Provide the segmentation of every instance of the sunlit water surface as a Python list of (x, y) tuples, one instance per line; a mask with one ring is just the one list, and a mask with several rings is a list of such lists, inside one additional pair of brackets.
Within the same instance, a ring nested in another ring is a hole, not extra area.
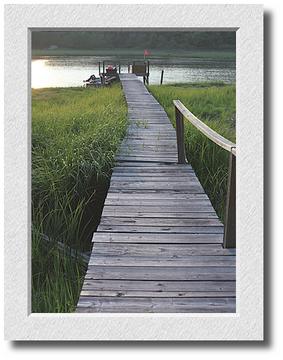
[[(52, 56), (33, 59), (31, 70), (31, 80), (32, 88), (57, 87), (72, 87), (83, 86), (83, 80), (88, 78), (92, 74), (98, 75), (99, 71), (98, 62), (106, 59), (105, 65), (112, 64), (111, 60), (106, 57), (90, 56)], [(150, 62), (150, 76), (149, 78), (150, 84), (160, 84), (161, 70), (164, 70), (163, 84), (187, 82), (200, 82), (221, 81), (227, 83), (234, 83), (236, 80), (236, 70), (234, 61), (226, 61), (218, 60), (170, 58), (171, 59), (155, 59)], [(128, 72), (127, 60), (121, 62), (121, 72)]]

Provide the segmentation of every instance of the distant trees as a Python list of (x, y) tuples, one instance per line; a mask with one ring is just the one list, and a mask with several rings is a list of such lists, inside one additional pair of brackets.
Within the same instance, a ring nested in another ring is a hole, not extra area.
[(106, 48), (116, 47), (117, 48), (138, 48), (171, 49), (234, 49), (236, 42), (235, 32), (210, 32), (202, 31), (198, 32), (186, 31), (175, 32), (137, 31), (69, 31), (34, 31), (32, 34), (32, 49), (44, 49), (54, 45), (63, 48), (83, 49)]

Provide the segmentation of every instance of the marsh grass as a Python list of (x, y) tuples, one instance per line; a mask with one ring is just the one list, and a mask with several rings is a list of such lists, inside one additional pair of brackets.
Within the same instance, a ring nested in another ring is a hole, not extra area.
[[(197, 84), (183, 84), (156, 86), (150, 86), (149, 89), (155, 97), (165, 109), (175, 127), (175, 112), (173, 104), (173, 100), (178, 99), (195, 115), (213, 129), (223, 136), (236, 143), (235, 122), (236, 107), (235, 102), (235, 86), (221, 83), (201, 83)], [(209, 140), (187, 121), (185, 119), (185, 145), (187, 158), (193, 167), (201, 183), (209, 197), (220, 219), (224, 222), (225, 205), (227, 188), (228, 168), (228, 153)]]
[[(32, 312), (67, 312), (74, 311), (85, 272), (85, 265), (79, 254), (90, 250), (90, 237), (98, 224), (104, 196), (107, 189), (116, 151), (125, 133), (127, 126), (126, 114), (127, 109), (119, 84), (109, 88), (66, 88), (40, 89), (32, 91)], [(59, 247), (58, 242), (66, 245), (66, 249), (73, 249), (72, 253)], [(43, 237), (48, 237), (51, 241), (45, 242)], [(78, 255), (73, 257), (77, 250)]]

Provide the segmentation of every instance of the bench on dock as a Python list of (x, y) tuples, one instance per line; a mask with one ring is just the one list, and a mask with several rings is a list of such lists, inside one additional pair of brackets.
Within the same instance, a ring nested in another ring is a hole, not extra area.
[(132, 65), (132, 73), (136, 75), (136, 76), (140, 76), (143, 77), (144, 84), (146, 82), (148, 85), (149, 81), (149, 61), (145, 62), (140, 62), (134, 61)]

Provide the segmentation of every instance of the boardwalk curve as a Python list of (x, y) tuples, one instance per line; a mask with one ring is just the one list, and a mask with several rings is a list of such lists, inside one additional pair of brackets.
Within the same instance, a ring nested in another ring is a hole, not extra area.
[(222, 245), (223, 239), (223, 227), (191, 166), (177, 164), (176, 133), (165, 111), (137, 77), (133, 74), (121, 74), (120, 78), (128, 107), (129, 126), (127, 134), (121, 145), (113, 172), (99, 227), (93, 237), (93, 249), (77, 307), (77, 312), (204, 312), (235, 312), (235, 249), (224, 249)]

